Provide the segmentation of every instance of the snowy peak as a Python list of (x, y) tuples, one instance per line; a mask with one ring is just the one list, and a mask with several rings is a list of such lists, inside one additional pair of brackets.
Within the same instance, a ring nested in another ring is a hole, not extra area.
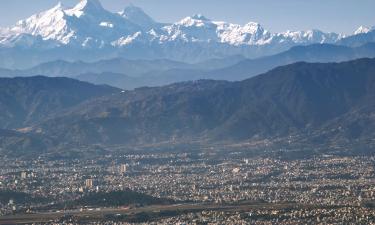
[(213, 28), (213, 24), (215, 27), (215, 24), (211, 20), (200, 14), (195, 14), (195, 15), (187, 17), (186, 17), (175, 23), (173, 25), (177, 26), (192, 27), (209, 28)]
[(371, 30), (369, 27), (361, 26), (354, 32), (355, 35), (360, 34), (362, 34), (370, 32)]
[(219, 36), (222, 43), (228, 43), (235, 46), (244, 45), (261, 45), (267, 42), (271, 35), (271, 33), (264, 29), (259, 23), (251, 22), (248, 23), (243, 26), (236, 24), (227, 23), (223, 22), (214, 22), (218, 27), (217, 32)]
[(104, 10), (104, 9), (101, 4), (99, 0), (82, 0), (72, 9), (84, 11), (87, 10)]
[(198, 14), (184, 18), (181, 20), (173, 24), (164, 26), (159, 30), (156, 30), (157, 33), (153, 32), (153, 36), (157, 37), (161, 43), (170, 42), (176, 41), (176, 40), (184, 42), (200, 42), (204, 43), (211, 42), (218, 42), (217, 26), (215, 23), (203, 16)]
[(206, 21), (210, 21), (210, 20), (201, 14), (196, 14), (191, 17), (191, 18), (195, 20)]
[(105, 9), (104, 9), (99, 1), (100, 0), (81, 0), (75, 7), (69, 10), (67, 10), (67, 13), (70, 15), (75, 15), (76, 17), (80, 17), (83, 15), (88, 14), (92, 14), (99, 13), (105, 11)]
[(147, 30), (151, 29), (154, 25), (155, 27), (157, 23), (140, 8), (133, 5), (128, 5), (123, 11), (119, 12), (119, 15), (131, 22), (138, 25), (143, 28)]
[(247, 32), (245, 33), (256, 34), (264, 34), (265, 31), (263, 27), (258, 23), (252, 22), (247, 23), (243, 28), (243, 31)]
[(66, 25), (64, 8), (62, 4), (60, 3), (49, 10), (40, 13), (32, 16), (28, 19), (19, 21), (15, 26), (10, 29), (12, 33), (20, 34), (25, 33), (30, 34), (35, 36), (40, 35), (47, 39), (57, 32), (61, 32)]
[[(44, 12), (34, 15), (27, 19), (19, 22), (15, 26), (11, 28), (7, 38), (3, 38), (1, 42), (5, 45), (12, 45), (13, 42), (18, 40), (11, 36), (22, 34), (26, 34), (36, 37), (40, 37), (44, 40), (53, 41), (58, 45), (68, 45), (72, 47), (97, 48), (101, 48), (105, 46), (110, 46), (112, 42), (124, 37), (129, 37), (140, 30), (139, 26), (125, 19), (119, 15), (108, 11), (104, 9), (98, 0), (82, 0), (75, 6), (71, 8), (66, 8), (60, 3), (54, 7)], [(33, 43), (31, 40), (27, 43)], [(34, 43), (40, 43), (39, 41)]]
[(313, 29), (314, 30), (300, 31), (288, 31), (277, 35), (278, 39), (278, 41), (282, 42), (283, 41), (287, 41), (298, 44), (307, 44), (320, 43), (331, 44), (336, 42), (342, 38), (344, 36), (340, 34), (332, 33), (326, 33), (319, 30)]

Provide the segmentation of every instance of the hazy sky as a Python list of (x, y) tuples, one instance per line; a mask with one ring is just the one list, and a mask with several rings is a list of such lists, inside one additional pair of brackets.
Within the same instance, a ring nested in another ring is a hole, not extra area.
[[(147, 14), (151, 16), (156, 20), (162, 22), (173, 22), (187, 16), (199, 13), (204, 15), (209, 18), (216, 20), (222, 20), (235, 23), (244, 24), (250, 21), (259, 22), (267, 29), (273, 32), (278, 32), (288, 30), (303, 30), (317, 28), (326, 31), (331, 31), (350, 34), (360, 25), (371, 26), (375, 26), (375, 0), (101, 0), (104, 7), (111, 11), (119, 11), (131, 2), (135, 5), (143, 8)], [(11, 25), (20, 19), (25, 18), (35, 13), (49, 8), (57, 4), (58, 0), (0, 0), (0, 26), (2, 27)], [(72, 6), (80, 0), (61, 0), (66, 6)]]

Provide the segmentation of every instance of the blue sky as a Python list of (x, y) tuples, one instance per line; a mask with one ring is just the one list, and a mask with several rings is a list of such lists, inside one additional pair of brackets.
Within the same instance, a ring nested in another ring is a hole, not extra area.
[[(173, 22), (187, 16), (199, 13), (204, 15), (208, 18), (242, 24), (252, 21), (261, 23), (265, 28), (273, 32), (278, 32), (288, 30), (303, 30), (316, 28), (325, 31), (331, 31), (349, 34), (361, 25), (370, 26), (375, 26), (375, 0), (188, 0), (101, 0), (104, 7), (111, 11), (119, 11), (130, 3), (141, 7), (151, 16), (155, 19), (161, 22)], [(13, 24), (20, 19), (25, 18), (35, 13), (49, 8), (57, 4), (58, 0), (0, 0), (0, 27), (8, 26)], [(80, 0), (61, 0), (65, 5), (72, 6)]]

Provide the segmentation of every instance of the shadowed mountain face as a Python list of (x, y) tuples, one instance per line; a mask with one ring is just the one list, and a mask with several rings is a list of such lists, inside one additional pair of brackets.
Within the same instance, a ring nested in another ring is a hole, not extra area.
[(3, 128), (22, 128), (33, 125), (66, 109), (91, 98), (92, 98), (120, 91), (118, 89), (107, 86), (98, 86), (66, 78), (50, 78), (39, 76), (35, 77), (21, 78), (0, 78), (0, 107), (2, 110), (0, 117), (0, 126)]
[[(372, 141), (375, 135), (374, 131), (375, 63), (375, 59), (362, 59), (348, 62), (324, 64), (298, 63), (277, 68), (265, 74), (239, 82), (234, 82), (203, 80), (192, 82), (184, 82), (156, 88), (142, 88), (131, 91), (121, 92), (113, 88), (92, 85), (68, 79), (36, 77), (32, 78), (2, 79), (2, 107), (9, 116), (13, 111), (26, 113), (2, 118), (2, 127), (22, 127), (26, 125), (34, 125), (30, 131), (26, 130), (22, 133), (11, 131), (3, 131), (0, 141), (2, 147), (13, 146), (15, 152), (28, 149), (24, 146), (37, 146), (45, 151), (58, 146), (107, 145), (117, 144), (127, 146), (142, 144), (172, 143), (182, 143), (196, 141), (203, 143), (234, 143), (296, 136), (305, 143), (331, 144), (365, 140)], [(15, 102), (18, 104), (5, 104), (9, 102)], [(9, 91), (3, 91), (6, 86)], [(9, 87), (18, 87), (13, 90)]]
[[(95, 99), (76, 106), (68, 112), (44, 123), (40, 127), (45, 134), (60, 140), (66, 140), (89, 144), (97, 143), (104, 144), (135, 144), (154, 143), (166, 141), (187, 141), (196, 140), (212, 142), (221, 141), (241, 141), (257, 138), (284, 137), (293, 134), (306, 134), (327, 127), (338, 129), (344, 122), (338, 124), (333, 121), (345, 120), (348, 126), (340, 128), (342, 132), (353, 132), (348, 117), (353, 114), (350, 119), (356, 118), (356, 129), (360, 129), (362, 117), (372, 120), (365, 112), (374, 109), (373, 99), (375, 92), (375, 60), (363, 59), (355, 61), (336, 64), (317, 64), (299, 63), (281, 67), (254, 78), (239, 82), (210, 81), (206, 80), (191, 82), (180, 83), (158, 88), (144, 88)], [(351, 139), (374, 136), (373, 132), (352, 136), (338, 132), (333, 135), (343, 138)]]

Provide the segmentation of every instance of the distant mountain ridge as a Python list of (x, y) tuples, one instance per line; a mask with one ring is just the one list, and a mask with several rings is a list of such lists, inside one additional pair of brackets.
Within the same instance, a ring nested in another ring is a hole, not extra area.
[(124, 57), (128, 59), (167, 59), (193, 63), (215, 58), (229, 57), (235, 55), (242, 55), (249, 58), (255, 58), (263, 56), (276, 54), (298, 45), (306, 45), (318, 43), (335, 44), (341, 44), (351, 46), (358, 46), (374, 40), (374, 29), (361, 27), (351, 36), (346, 37), (342, 35), (333, 33), (326, 33), (318, 30), (300, 31), (288, 31), (281, 33), (272, 33), (263, 28), (260, 24), (253, 22), (241, 25), (218, 21), (212, 21), (201, 15), (193, 15), (171, 24), (164, 24), (156, 22), (139, 8), (131, 5), (118, 13), (113, 13), (104, 9), (98, 0), (82, 0), (74, 7), (68, 8), (60, 4), (46, 11), (34, 15), (24, 20), (19, 21), (15, 26), (0, 30), (0, 56), (7, 56), (6, 60), (0, 62), (0, 67), (23, 69), (45, 62), (53, 60), (77, 60), (94, 61), (118, 57)]
[(340, 62), (360, 58), (367, 57), (371, 58), (375, 57), (375, 43), (368, 43), (362, 46), (351, 48), (350, 47), (327, 44), (317, 44), (305, 46), (298, 46), (284, 52), (275, 55), (254, 59), (247, 59), (241, 56), (237, 56), (219, 59), (214, 59), (197, 64), (190, 64), (167, 60), (129, 60), (121, 58), (100, 61), (91, 63), (81, 62), (54, 61), (42, 64), (26, 70), (0, 70), (0, 76), (6, 77), (15, 76), (30, 76), (35, 75), (58, 76), (65, 76), (96, 84), (106, 84), (125, 89), (132, 89), (144, 86), (161, 86), (177, 82), (207, 79), (237, 81), (246, 79), (277, 67), (297, 62)]

